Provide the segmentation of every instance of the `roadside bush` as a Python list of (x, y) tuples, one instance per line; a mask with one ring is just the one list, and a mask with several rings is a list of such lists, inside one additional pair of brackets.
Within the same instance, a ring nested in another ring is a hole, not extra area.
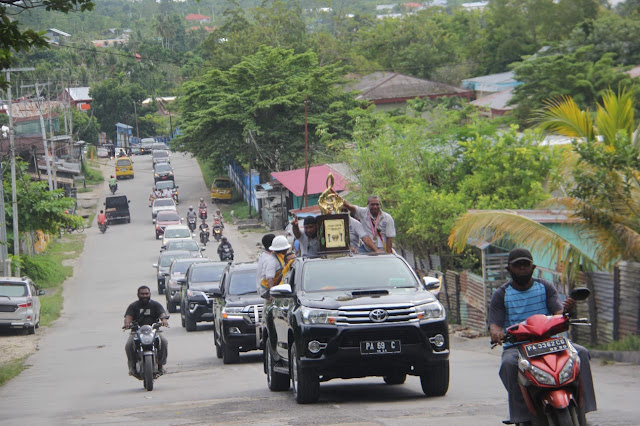
[(85, 180), (87, 184), (98, 184), (103, 182), (104, 178), (100, 170), (94, 168), (89, 165), (89, 162), (85, 161), (84, 164), (84, 172)]
[(53, 256), (47, 255), (46, 253), (33, 256), (21, 256), (21, 264), (23, 274), (29, 276), (34, 282), (38, 288), (49, 288), (56, 287), (62, 284), (67, 277), (71, 276), (74, 268), (62, 265), (61, 261)]
[(606, 346), (606, 350), (617, 351), (640, 351), (640, 336), (630, 335), (618, 341), (614, 341), (610, 343)]

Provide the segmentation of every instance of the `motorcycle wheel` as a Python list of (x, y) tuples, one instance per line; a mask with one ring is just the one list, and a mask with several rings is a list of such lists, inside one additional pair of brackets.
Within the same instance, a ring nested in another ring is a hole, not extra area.
[(583, 409), (579, 407), (577, 407), (573, 404), (572, 403), (569, 407), (569, 408), (571, 415), (572, 420), (574, 425), (585, 426), (587, 425), (586, 417)]
[(152, 355), (145, 355), (143, 363), (143, 370), (144, 386), (147, 391), (152, 391), (154, 383), (153, 374), (153, 359)]

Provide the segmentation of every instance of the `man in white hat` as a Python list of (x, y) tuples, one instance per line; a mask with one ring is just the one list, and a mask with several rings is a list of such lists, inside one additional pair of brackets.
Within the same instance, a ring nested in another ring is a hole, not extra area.
[(260, 296), (266, 299), (270, 298), (268, 291), (273, 286), (278, 284), (282, 275), (282, 271), (285, 266), (285, 256), (291, 247), (285, 236), (276, 236), (273, 240), (271, 246), (267, 249), (273, 254), (264, 260), (263, 266), (263, 272), (264, 276), (261, 282)]

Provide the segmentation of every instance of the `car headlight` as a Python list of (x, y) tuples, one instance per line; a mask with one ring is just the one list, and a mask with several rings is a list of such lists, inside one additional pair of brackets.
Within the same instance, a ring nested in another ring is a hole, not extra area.
[(436, 301), (425, 304), (417, 306), (415, 307), (418, 319), (423, 320), (440, 320), (445, 318), (445, 312), (444, 308), (440, 302)]
[(148, 345), (153, 343), (154, 337), (152, 334), (141, 334), (140, 337), (140, 342), (145, 345)]
[(571, 352), (570, 358), (566, 363), (562, 369), (559, 375), (560, 384), (563, 384), (569, 380), (573, 377), (574, 368), (575, 364), (580, 362), (577, 355), (577, 352)]
[(302, 307), (301, 310), (301, 315), (303, 324), (335, 324), (339, 314), (337, 310), (316, 309), (312, 308)]
[(190, 290), (192, 289), (188, 290), (187, 291), (187, 295), (190, 297), (204, 297), (204, 293), (202, 291), (194, 290)]
[(159, 174), (157, 173), (154, 174), (155, 177), (159, 177)]
[(222, 310), (222, 317), (225, 319), (242, 319), (243, 317), (243, 307), (224, 307)]

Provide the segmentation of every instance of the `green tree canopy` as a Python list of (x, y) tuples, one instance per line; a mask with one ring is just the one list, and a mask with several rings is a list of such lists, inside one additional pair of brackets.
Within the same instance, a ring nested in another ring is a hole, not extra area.
[(96, 118), (97, 116), (102, 131), (107, 133), (107, 135), (110, 139), (115, 140), (116, 134), (116, 123), (120, 122), (129, 125), (135, 125), (135, 117), (134, 104), (135, 102), (138, 114), (143, 114), (141, 102), (146, 98), (146, 94), (141, 86), (136, 83), (130, 83), (123, 79), (112, 78), (103, 81), (92, 87), (90, 91), (90, 95), (93, 99), (92, 106)]
[[(180, 128), (183, 134), (176, 141), (179, 148), (193, 153), (204, 158), (212, 158), (224, 164), (234, 160), (245, 162), (252, 156), (256, 168), (263, 172), (284, 170), (302, 165), (304, 156), (304, 131), (305, 97), (308, 97), (308, 128), (310, 152), (316, 159), (331, 148), (330, 142), (348, 139), (351, 133), (351, 127), (348, 111), (360, 104), (351, 95), (342, 90), (344, 70), (334, 65), (320, 66), (314, 52), (296, 54), (291, 50), (263, 46), (255, 55), (249, 56), (227, 71), (213, 70), (201, 78), (184, 84), (185, 96), (180, 100), (181, 112)], [(251, 142), (247, 145), (247, 136)]]

